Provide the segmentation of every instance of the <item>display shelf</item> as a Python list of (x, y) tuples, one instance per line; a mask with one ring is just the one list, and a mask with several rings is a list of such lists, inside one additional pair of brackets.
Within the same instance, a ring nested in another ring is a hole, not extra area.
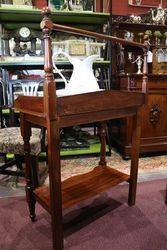
[[(16, 62), (10, 61), (12, 62), (8, 61), (0, 61), (0, 67), (9, 68), (14, 68), (12, 67), (17, 68), (18, 66), (18, 68), (22, 67), (20, 68), (37, 67), (35, 66), (40, 67), (44, 68), (43, 67), (44, 65), (44, 60), (42, 61), (36, 61), (32, 60), (34, 61), (24, 61)], [(109, 65), (110, 63), (109, 61), (101, 60), (97, 61), (96, 61), (92, 64), (95, 65)], [(70, 62), (68, 61), (57, 61), (56, 64), (58, 66), (68, 66), (69, 68), (70, 64), (72, 66)]]
[(158, 25), (147, 23), (140, 23), (120, 22), (118, 24), (117, 20), (115, 23), (113, 20), (113, 25), (114, 25), (119, 28), (121, 29), (134, 30), (151, 30), (149, 29), (153, 30), (157, 30), (166, 31), (166, 25)]
[[(119, 74), (121, 75), (117, 75), (122, 78), (125, 77), (132, 76), (140, 78), (142, 78), (143, 74), (131, 73), (127, 73), (123, 75)], [(166, 78), (167, 76), (167, 74), (152, 74), (150, 73), (146, 75), (149, 77), (159, 77)]]
[[(40, 29), (39, 25), (41, 20), (41, 11), (38, 9), (16, 8), (0, 7), (0, 22), (3, 23), (4, 27), (7, 29), (14, 29), (22, 26), (25, 24), (32, 28), (36, 29)], [(53, 21), (57, 23), (65, 23), (79, 25), (84, 24), (89, 24), (102, 25), (106, 23), (109, 17), (109, 13), (99, 13), (95, 12), (79, 11), (81, 12), (73, 11), (54, 11), (53, 9), (52, 13)]]
[[(65, 209), (75, 205), (100, 193), (105, 191), (114, 186), (124, 181), (128, 181), (130, 176), (126, 174), (106, 166), (104, 167), (99, 166), (97, 167), (96, 167), (91, 171), (87, 173), (71, 177), (66, 180), (62, 182), (62, 208)], [(49, 212), (50, 212), (50, 194), (49, 187), (47, 186), (43, 186), (38, 188), (34, 191), (35, 197), (40, 204)]]

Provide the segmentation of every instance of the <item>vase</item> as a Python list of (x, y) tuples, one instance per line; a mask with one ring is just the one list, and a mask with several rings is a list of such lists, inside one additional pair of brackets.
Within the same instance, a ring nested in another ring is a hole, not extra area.
[(159, 37), (156, 37), (155, 42), (156, 40), (156, 46), (160, 46), (161, 40)]

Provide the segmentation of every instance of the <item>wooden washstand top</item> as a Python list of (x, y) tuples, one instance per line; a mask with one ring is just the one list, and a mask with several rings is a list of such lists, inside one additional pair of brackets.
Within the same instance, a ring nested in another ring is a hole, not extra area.
[[(145, 96), (142, 92), (138, 92), (116, 91), (101, 91), (83, 94), (69, 96), (59, 97), (56, 99), (57, 113), (56, 115), (58, 120), (59, 127), (71, 126), (75, 124), (81, 124), (109, 119), (113, 119), (125, 116), (124, 113), (125, 109), (126, 111), (125, 117), (128, 110), (129, 116), (133, 115), (137, 108), (143, 105), (145, 101)], [(42, 125), (46, 126), (45, 125), (46, 116), (44, 108), (44, 97), (19, 96), (15, 102), (14, 107), (21, 112), (23, 112), (28, 115), (37, 116), (35, 117), (41, 118)]]

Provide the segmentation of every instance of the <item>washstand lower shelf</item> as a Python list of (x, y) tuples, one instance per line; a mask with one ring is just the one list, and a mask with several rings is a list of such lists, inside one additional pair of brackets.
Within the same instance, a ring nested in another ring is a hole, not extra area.
[[(96, 167), (91, 171), (87, 173), (71, 177), (62, 182), (62, 208), (65, 209), (70, 207), (81, 202), (98, 194), (124, 181), (128, 181), (130, 176), (117, 170), (111, 168), (107, 166), (103, 167), (99, 166), (97, 167)], [(47, 186), (42, 186), (34, 190), (34, 193), (35, 197), (40, 204), (49, 212), (50, 212), (50, 194), (49, 187)]]

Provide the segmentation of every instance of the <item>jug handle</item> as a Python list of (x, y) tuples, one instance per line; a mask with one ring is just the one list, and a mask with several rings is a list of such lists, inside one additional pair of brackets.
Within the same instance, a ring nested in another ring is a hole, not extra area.
[(55, 58), (59, 55), (64, 53), (62, 52), (57, 52), (59, 53), (54, 53), (52, 57), (53, 66), (56, 71), (56, 73), (58, 73), (61, 77), (63, 80), (65, 84), (65, 88), (66, 86), (68, 83), (68, 82), (64, 76), (61, 72), (57, 67), (55, 63)]

